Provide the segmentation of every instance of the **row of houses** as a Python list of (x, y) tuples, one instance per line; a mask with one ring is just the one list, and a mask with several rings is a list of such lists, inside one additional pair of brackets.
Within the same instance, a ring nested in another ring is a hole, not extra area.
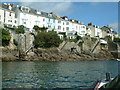
[(65, 33), (67, 37), (68, 38), (70, 39), (75, 38), (75, 33), (77, 32), (78, 35), (82, 37), (87, 36), (94, 37), (98, 37), (103, 38), (108, 35), (114, 37), (116, 33), (113, 31), (112, 27), (104, 26), (101, 28), (98, 27), (100, 26), (93, 25), (90, 23), (87, 25), (83, 24), (81, 21), (70, 19), (66, 16), (61, 17), (57, 15), (52, 12), (48, 13), (34, 9), (29, 7), (16, 5), (16, 6), (13, 4), (0, 3), (0, 24), (3, 24), (9, 27), (16, 27), (20, 25), (24, 25), (27, 29), (25, 30), (34, 31), (33, 27), (36, 25), (40, 27), (45, 27), (49, 28), (46, 30), (49, 31), (53, 30), (57, 32), (61, 39), (63, 39), (63, 35), (60, 33)]

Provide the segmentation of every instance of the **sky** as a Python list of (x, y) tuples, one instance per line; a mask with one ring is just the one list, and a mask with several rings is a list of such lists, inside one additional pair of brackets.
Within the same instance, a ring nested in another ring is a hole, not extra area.
[[(38, 10), (48, 12), (52, 12), (58, 15), (59, 16), (68, 16), (68, 18), (77, 20), (81, 21), (86, 25), (90, 22), (94, 23), (93, 24), (93, 25), (97, 25), (101, 27), (105, 25), (109, 25), (113, 27), (114, 30), (118, 32), (118, 4), (117, 0), (114, 0), (115, 1), (117, 2), (113, 2), (113, 0), (108, 0), (105, 1), (107, 2), (98, 2), (101, 0), (92, 0), (95, 2), (81, 2), (83, 1), (79, 2), (78, 1), (72, 2), (71, 1), (65, 2), (64, 0), (61, 2), (51, 2), (54, 0), (48, 0), (48, 2), (39, 2), (39, 0), (30, 0), (29, 2), (25, 0), (18, 0), (18, 2), (12, 2), (15, 4), (23, 5), (31, 7)], [(6, 0), (2, 0), (4, 1)], [(11, 0), (7, 0), (9, 1)]]

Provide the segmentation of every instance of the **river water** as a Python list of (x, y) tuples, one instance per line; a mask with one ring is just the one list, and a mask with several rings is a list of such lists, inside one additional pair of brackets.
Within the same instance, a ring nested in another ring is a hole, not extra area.
[(24, 62), (26, 61), (19, 62), (3, 62), (2, 65), (2, 87), (5, 88), (92, 88), (94, 83), (98, 80), (103, 79), (105, 78), (105, 74), (106, 72), (110, 72), (111, 73), (111, 77), (116, 77), (114, 76), (118, 75), (119, 69), (118, 67), (119, 65), (118, 61), (114, 60), (110, 61), (85, 61), (67, 62)]

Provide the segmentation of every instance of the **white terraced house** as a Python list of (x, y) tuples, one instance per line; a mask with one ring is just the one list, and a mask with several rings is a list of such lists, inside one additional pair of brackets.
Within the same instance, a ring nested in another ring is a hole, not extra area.
[(102, 29), (99, 28), (99, 26), (93, 25), (88, 25), (87, 28), (87, 35), (89, 35), (91, 37), (97, 37), (102, 38)]
[(68, 39), (72, 39), (76, 38), (75, 33), (77, 32), (78, 35), (82, 37), (86, 36), (84, 35), (89, 35), (91, 37), (96, 37), (103, 38), (108, 35), (113, 37), (114, 35), (112, 28), (110, 31), (112, 32), (108, 33), (106, 32), (109, 30), (103, 30), (106, 28), (99, 28), (98, 26), (94, 25), (87, 25), (89, 26), (84, 25), (81, 21), (77, 21), (77, 20), (70, 19), (66, 16), (61, 17), (51, 12), (52, 13), (48, 13), (41, 11), (39, 11), (29, 7), (23, 6), (18, 6), (20, 5), (15, 6), (12, 4), (4, 4), (0, 3), (0, 24), (4, 24), (10, 27), (18, 26), (20, 25), (24, 25), (27, 29), (25, 30), (34, 31), (33, 27), (36, 25), (40, 27), (45, 27), (49, 28), (46, 30), (49, 31), (53, 30), (57, 32), (61, 39), (62, 37), (63, 39), (63, 35), (61, 34), (60, 36), (60, 33), (65, 33), (66, 34)]
[(35, 11), (35, 10), (28, 7), (21, 6), (17, 6), (16, 11), (18, 23), (18, 27), (20, 25), (24, 25), (27, 29), (28, 27), (28, 30), (32, 31), (34, 26), (35, 25), (39, 25), (37, 26), (44, 27), (42, 26), (46, 27), (48, 25), (46, 23), (47, 19), (48, 18), (46, 18), (42, 16), (41, 17), (41, 12), (37, 11)]
[(17, 26), (17, 21), (16, 14), (14, 10), (14, 6), (11, 4), (6, 5), (8, 4), (1, 4), (0, 2), (0, 23), (7, 25), (5, 26), (13, 27)]
[(3, 24), (4, 22), (4, 11), (0, 6), (0, 24)]
[(70, 30), (68, 31), (74, 32), (72, 33), (77, 32), (78, 35), (82, 37), (85, 36), (86, 32), (86, 25), (83, 24), (79, 21), (74, 20), (70, 19), (69, 22)]

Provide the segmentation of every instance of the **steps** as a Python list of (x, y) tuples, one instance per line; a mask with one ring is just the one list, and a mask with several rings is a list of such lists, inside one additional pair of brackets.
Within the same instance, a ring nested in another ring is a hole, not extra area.
[(100, 42), (100, 40), (98, 40), (95, 44), (91, 50), (91, 52), (92, 54)]

